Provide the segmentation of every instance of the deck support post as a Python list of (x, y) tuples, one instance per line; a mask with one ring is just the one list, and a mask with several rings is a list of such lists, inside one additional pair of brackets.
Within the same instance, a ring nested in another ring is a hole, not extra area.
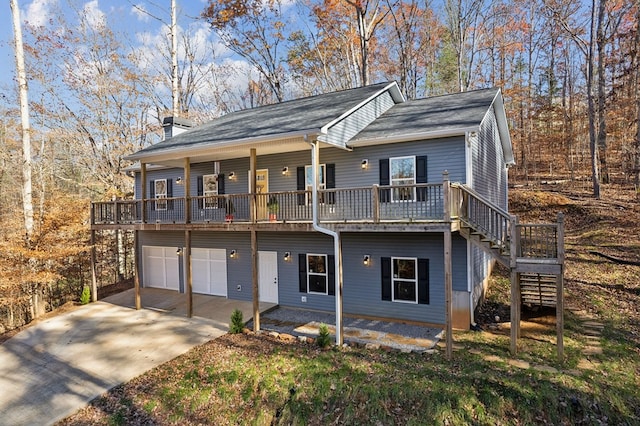
[(453, 350), (452, 303), (452, 242), (451, 219), (450, 184), (448, 171), (443, 171), (443, 193), (444, 215), (444, 220), (447, 225), (447, 229), (444, 233), (444, 267), (445, 301), (445, 315), (446, 337), (446, 355), (448, 360), (452, 360)]
[(517, 340), (520, 334), (520, 318), (521, 302), (520, 279), (520, 275), (517, 271), (517, 262), (519, 242), (519, 236), (517, 230), (517, 217), (513, 215), (510, 218), (510, 272), (511, 292), (510, 296), (511, 300), (510, 313), (510, 351), (512, 355), (516, 355), (517, 351)]
[(134, 292), (135, 306), (136, 310), (140, 310), (141, 308), (140, 280), (141, 274), (141, 262), (142, 264), (141, 252), (139, 242), (139, 231), (135, 229), (134, 234), (134, 263), (135, 267), (134, 278)]
[(91, 238), (90, 242), (91, 248), (90, 256), (92, 280), (91, 293), (92, 298), (92, 302), (96, 302), (98, 300), (97, 293), (97, 283), (96, 260), (96, 250), (95, 246), (96, 242), (95, 233), (96, 231), (92, 229), (90, 238)]
[(252, 225), (250, 234), (251, 240), (251, 253), (252, 275), (252, 290), (253, 312), (253, 331), (256, 332), (260, 330), (260, 315), (259, 304), (260, 296), (259, 292), (258, 257), (258, 247), (256, 226), (257, 216), (256, 189), (256, 178), (257, 158), (256, 149), (251, 147), (250, 154), (250, 173), (249, 178), (250, 192), (250, 218)]
[(556, 317), (557, 339), (557, 351), (558, 359), (561, 364), (564, 360), (564, 347), (563, 340), (564, 318), (564, 298), (563, 294), (564, 278), (564, 259), (565, 255), (564, 240), (564, 216), (561, 212), (557, 218), (558, 223), (557, 234), (557, 254), (558, 262), (560, 265), (560, 272), (556, 277)]
[(187, 295), (187, 317), (190, 318), (193, 316), (193, 302), (192, 279), (192, 265), (191, 248), (192, 244), (191, 239), (191, 231), (187, 230), (185, 233), (185, 248), (184, 252), (185, 270), (186, 291)]

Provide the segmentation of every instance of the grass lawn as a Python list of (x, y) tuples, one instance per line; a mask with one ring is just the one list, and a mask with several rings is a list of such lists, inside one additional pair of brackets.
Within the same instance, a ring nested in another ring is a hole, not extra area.
[[(553, 220), (558, 210), (566, 212), (567, 234), (566, 299), (570, 307), (565, 314), (565, 357), (561, 365), (556, 358), (554, 316), (534, 315), (524, 320), (517, 358), (510, 357), (508, 327), (486, 324), (482, 332), (456, 332), (453, 361), (446, 361), (443, 349), (429, 355), (354, 348), (323, 350), (308, 344), (284, 342), (265, 335), (226, 335), (201, 346), (125, 384), (115, 388), (60, 424), (123, 424), (289, 424), (300, 425), (349, 424), (385, 425), (472, 424), (486, 425), (567, 424), (640, 424), (640, 266), (616, 263), (602, 257), (599, 253), (634, 261), (640, 260), (640, 207), (627, 192), (597, 203), (587, 197), (522, 192), (514, 194), (513, 211), (520, 209), (533, 219)], [(485, 308), (487, 319), (500, 312), (502, 322), (507, 321), (509, 284), (505, 271), (496, 271)], [(597, 332), (586, 333), (592, 323)]]

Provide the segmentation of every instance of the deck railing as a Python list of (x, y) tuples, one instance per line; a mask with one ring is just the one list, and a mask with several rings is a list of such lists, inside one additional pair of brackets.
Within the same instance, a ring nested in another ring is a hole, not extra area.
[(517, 258), (524, 258), (549, 259), (554, 259), (558, 258), (558, 244), (559, 224), (518, 224), (517, 229), (519, 242), (517, 252)]
[[(252, 199), (255, 199), (255, 222), (275, 221), (284, 222), (307, 222), (312, 220), (311, 191), (289, 191), (261, 194), (230, 194), (210, 196), (198, 196), (187, 199), (178, 197), (128, 201), (98, 202), (92, 203), (92, 224), (98, 225), (103, 224), (215, 222), (253, 222)], [(376, 223), (382, 221), (444, 221), (443, 184), (415, 184), (400, 186), (375, 186), (370, 187), (320, 190), (318, 194), (318, 208), (319, 220), (325, 222), (363, 222)], [(187, 205), (190, 218), (187, 220)]]

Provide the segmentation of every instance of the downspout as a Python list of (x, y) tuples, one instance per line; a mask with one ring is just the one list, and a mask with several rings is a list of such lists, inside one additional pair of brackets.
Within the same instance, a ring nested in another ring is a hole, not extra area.
[(340, 346), (343, 344), (342, 321), (342, 254), (339, 233), (323, 227), (319, 225), (318, 214), (318, 181), (319, 159), (319, 146), (316, 139), (310, 140), (307, 134), (303, 138), (311, 145), (312, 165), (313, 180), (312, 191), (312, 225), (314, 230), (321, 233), (333, 237), (334, 242), (335, 264), (335, 313), (336, 321), (335, 325), (336, 341), (336, 345)]

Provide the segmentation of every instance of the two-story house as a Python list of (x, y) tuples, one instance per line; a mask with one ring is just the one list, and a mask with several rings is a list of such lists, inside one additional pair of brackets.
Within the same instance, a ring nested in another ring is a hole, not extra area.
[(507, 211), (508, 166), (514, 162), (501, 91), (493, 88), (409, 101), (405, 100), (394, 82), (325, 94), (231, 113), (186, 131), (171, 132), (182, 121), (167, 119), (166, 139), (128, 157), (141, 163), (135, 175), (135, 201), (93, 204), (93, 229), (135, 229), (140, 285), (221, 296), (233, 299), (275, 302), (281, 306), (335, 312), (338, 320), (345, 315), (438, 325), (446, 324), (447, 278), (449, 282), (453, 326), (468, 329), (481, 299), (495, 258), (508, 263), (513, 223)]

